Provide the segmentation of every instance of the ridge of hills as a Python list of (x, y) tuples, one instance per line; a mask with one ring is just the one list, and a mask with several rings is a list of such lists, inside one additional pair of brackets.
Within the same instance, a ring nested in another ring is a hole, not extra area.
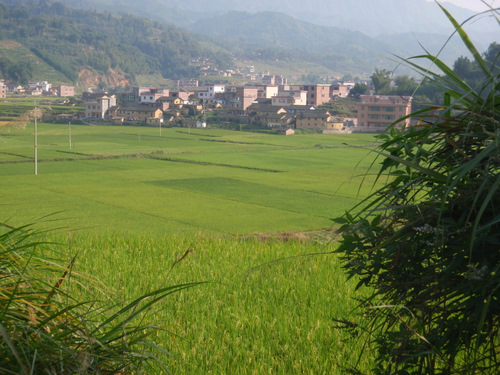
[(230, 53), (208, 42), (195, 39), (191, 33), (173, 25), (167, 26), (139, 17), (68, 8), (60, 3), (45, 2), (28, 6), (10, 6), (0, 1), (0, 43), (7, 48), (0, 49), (0, 74), (10, 77), (22, 82), (32, 78), (41, 79), (39, 74), (43, 73), (53, 78), (55, 83), (102, 83), (112, 85), (127, 85), (136, 83), (138, 75), (154, 76), (164, 79), (172, 79), (197, 76), (200, 68), (190, 63), (193, 59), (208, 59), (216, 66), (227, 67), (233, 65)]
[[(170, 79), (199, 78), (200, 68), (190, 63), (194, 60), (209, 62), (212, 67), (226, 69), (250, 65), (263, 66), (277, 74), (302, 72), (302, 76), (318, 73), (367, 77), (377, 68), (393, 69), (398, 64), (390, 60), (393, 55), (405, 57), (423, 53), (422, 46), (432, 53), (437, 53), (448, 38), (447, 34), (411, 32), (404, 28), (399, 33), (383, 34), (375, 37), (341, 27), (320, 25), (321, 17), (314, 24), (286, 14), (302, 11), (304, 19), (307, 12), (322, 11), (326, 18), (335, 9), (343, 15), (334, 20), (348, 19), (347, 0), (301, 2), (297, 0), (280, 2), (282, 12), (268, 11), (226, 11), (231, 8), (257, 10), (276, 7), (279, 2), (256, 0), (249, 4), (241, 0), (209, 2), (194, 0), (146, 0), (140, 3), (127, 0), (60, 0), (61, 2), (26, 0), (0, 0), (0, 43), (22, 46), (24, 59), (34, 74), (52, 69), (46, 76), (54, 76), (55, 81), (107, 86), (163, 83)], [(440, 56), (448, 63), (467, 52), (463, 47), (452, 40)], [(11, 60), (22, 52), (8, 53), (0, 51), (0, 74), (4, 74), (14, 65), (21, 69), (24, 65)], [(424, 11), (435, 4), (420, 0), (412, 3), (425, 5)], [(373, 2), (359, 0), (358, 5), (362, 3), (374, 11)], [(404, 5), (402, 15), (416, 8)], [(395, 0), (383, 0), (385, 5), (395, 4)], [(433, 12), (428, 18), (433, 21), (436, 17)], [(472, 13), (461, 9), (464, 16)], [(74, 6), (81, 9), (71, 8), (63, 4)], [(32, 52), (28, 59), (26, 50)], [(409, 73), (403, 69), (399, 74)]]

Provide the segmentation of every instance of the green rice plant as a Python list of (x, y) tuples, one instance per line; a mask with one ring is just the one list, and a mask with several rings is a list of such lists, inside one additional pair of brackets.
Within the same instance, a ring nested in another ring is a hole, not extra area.
[[(445, 105), (428, 107), (417, 112), (419, 126), (401, 130), (392, 127), (382, 138), (383, 142), (377, 151), (382, 158), (382, 165), (378, 173), (379, 179), (386, 178), (387, 183), (353, 211), (340, 219), (342, 237), (338, 251), (344, 255), (344, 265), (349, 275), (360, 277), (359, 285), (373, 287), (374, 293), (362, 302), (367, 319), (366, 330), (370, 333), (369, 338), (379, 353), (374, 372), (382, 374), (498, 374), (500, 367), (500, 141), (499, 53), (488, 61), (477, 50), (462, 27), (445, 8), (441, 7), (474, 58), (475, 69), (482, 79), (472, 86), (434, 55), (425, 55), (403, 60), (409, 65), (443, 89)], [(442, 74), (432, 72), (418, 64), (415, 59), (430, 60)]]
[(145, 294), (120, 308), (99, 299), (109, 297), (109, 293), (93, 278), (75, 272), (73, 268), (76, 256), (66, 265), (62, 265), (47, 255), (48, 247), (55, 245), (42, 240), (47, 233), (35, 232), (29, 225), (18, 228), (10, 228), (0, 233), (0, 352), (0, 374), (94, 374), (149, 373), (154, 368), (169, 371), (156, 357), (161, 350), (148, 337), (162, 329), (159, 325), (145, 324), (143, 320), (153, 306), (171, 294), (193, 286), (193, 283), (160, 288), (153, 292)]
[[(346, 283), (337, 255), (331, 253), (331, 248), (310, 238), (305, 233), (287, 233), (280, 236), (269, 234), (239, 236), (213, 235), (203, 232), (196, 235), (180, 234), (174, 235), (158, 232), (151, 234), (118, 235), (94, 234), (81, 232), (72, 234), (71, 249), (78, 252), (77, 269), (91, 271), (106, 284), (116, 286), (121, 301), (134, 299), (146, 290), (154, 290), (166, 284), (175, 285), (207, 280), (211, 283), (177, 293), (164, 301), (151, 319), (170, 322), (166, 331), (160, 331), (155, 339), (158, 345), (169, 349), (170, 355), (165, 354), (161, 357), (176, 374), (342, 374), (345, 368), (354, 366), (363, 347), (347, 340), (349, 333), (334, 329), (339, 323), (332, 319), (341, 315), (350, 320), (357, 303), (352, 297), (363, 295), (366, 291), (354, 290), (355, 280)], [(367, 354), (360, 363), (361, 368), (369, 369), (374, 359)]]

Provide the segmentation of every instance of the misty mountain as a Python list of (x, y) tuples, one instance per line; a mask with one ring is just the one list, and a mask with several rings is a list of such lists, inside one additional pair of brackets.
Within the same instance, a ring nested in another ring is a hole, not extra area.
[[(308, 0), (289, 0), (285, 2), (274, 0), (219, 0), (211, 2), (203, 0), (71, 0), (57, 0), (74, 8), (103, 11), (123, 17), (136, 16), (148, 18), (154, 27), (168, 27), (168, 38), (179, 37), (179, 41), (155, 39), (159, 32), (152, 32), (140, 41), (137, 34), (123, 33), (124, 27), (106, 30), (106, 38), (120, 34), (121, 49), (111, 48), (107, 51), (91, 46), (92, 54), (72, 60), (93, 62), (97, 58), (96, 66), (111, 67), (115, 60), (120, 61), (119, 65), (127, 66), (125, 73), (132, 77), (137, 74), (138, 67), (145, 66), (150, 72), (159, 71), (165, 77), (192, 77), (196, 75), (187, 62), (192, 58), (209, 56), (220, 67), (233, 64), (232, 56), (247, 62), (263, 60), (267, 63), (278, 63), (286, 60), (299, 66), (310, 62), (327, 68), (339, 74), (369, 75), (377, 68), (394, 69), (398, 64), (390, 60), (394, 55), (407, 57), (424, 53), (424, 48), (435, 55), (447, 41), (451, 31), (451, 25), (437, 4), (423, 0)], [(449, 42), (440, 56), (448, 64), (468, 53), (456, 36)], [(12, 4), (28, 4), (31, 10), (49, 4), (55, 9), (59, 7), (49, 0), (0, 0)], [(449, 5), (449, 9), (459, 21), (472, 15), (470, 11)], [(54, 43), (66, 43), (64, 38), (50, 40), (46, 38), (43, 42), (51, 51), (64, 50), (56, 47)], [(119, 55), (132, 48), (130, 56), (137, 56), (145, 63), (136, 63)], [(471, 26), (486, 34), (489, 29), (478, 22)], [(485, 50), (489, 44), (486, 37), (478, 45), (481, 50)], [(134, 43), (126, 42), (125, 37), (129, 37)], [(58, 54), (57, 59), (69, 59)], [(163, 44), (160, 49), (154, 43)], [(67, 60), (63, 65), (71, 67)], [(83, 53), (74, 51), (75, 56)], [(98, 27), (93, 34), (99, 34)], [(67, 50), (73, 50), (69, 44)], [(71, 35), (78, 35), (79, 30)]]
[[(362, 33), (334, 27), (324, 27), (301, 21), (282, 13), (270, 12), (251, 13), (234, 11), (225, 14), (203, 19), (189, 26), (189, 30), (199, 34), (206, 35), (221, 42), (227, 48), (240, 53), (247, 58), (251, 56), (254, 51), (259, 51), (263, 48), (280, 51), (281, 55), (296, 56), (302, 59), (319, 63), (331, 69), (339, 71), (351, 71), (354, 65), (358, 71), (372, 71), (374, 66), (384, 65), (386, 61), (374, 51), (388, 51), (391, 47), (387, 44), (369, 37)], [(279, 58), (277, 54), (267, 53), (269, 58)]]
[[(269, 12), (284, 14), (297, 20), (307, 22), (312, 25), (337, 28), (360, 32), (377, 39), (376, 46), (381, 42), (388, 47), (389, 52), (406, 56), (423, 52), (419, 44), (431, 51), (439, 51), (436, 41), (444, 43), (454, 30), (443, 12), (436, 3), (423, 0), (310, 0), (306, 1), (300, 0), (221, 0), (214, 1), (198, 0), (143, 0), (139, 2), (132, 0), (58, 0), (73, 7), (111, 11), (115, 13), (128, 13), (142, 16), (158, 21), (170, 23), (199, 32), (206, 33), (199, 25), (207, 25), (209, 19), (214, 20), (231, 12), (262, 13)], [(492, 41), (498, 41), (498, 26), (493, 18), (483, 16), (479, 22), (471, 22), (466, 25), (466, 30), (479, 48), (484, 51)], [(447, 10), (460, 22), (474, 15), (472, 11), (444, 2)], [(445, 61), (452, 61), (466, 52), (458, 43), (446, 48), (444, 57)], [(218, 23), (218, 27), (226, 29), (224, 24)], [(281, 37), (281, 41), (286, 48), (286, 40)], [(217, 34), (210, 30), (210, 35)], [(391, 47), (392, 42), (397, 44)]]
[[(237, 47), (247, 51), (255, 48), (262, 47), (287, 49), (303, 57), (307, 57), (331, 69), (337, 70), (342, 69), (347, 71), (352, 69), (352, 64), (357, 65), (358, 70), (371, 71), (375, 66), (389, 68), (395, 64), (389, 60), (395, 56), (408, 57), (423, 54), (424, 50), (419, 43), (423, 44), (430, 53), (437, 54), (448, 39), (446, 35), (425, 33), (407, 33), (382, 35), (377, 38), (370, 37), (360, 32), (337, 27), (325, 27), (298, 20), (282, 13), (268, 12), (254, 13), (233, 11), (222, 15), (203, 19), (189, 26), (190, 30), (196, 33), (207, 35), (220, 41), (225, 41), (228, 48)], [(466, 53), (466, 49), (457, 38), (453, 38), (448, 46), (440, 55), (442, 59), (448, 62), (452, 62), (459, 56)]]
[[(448, 34), (453, 30), (443, 13), (436, 3), (423, 0), (318, 0), (289, 0), (285, 1), (277, 0), (219, 0), (215, 1), (197, 0), (143, 0), (139, 2), (131, 0), (59, 0), (64, 3), (76, 7), (96, 9), (104, 9), (116, 12), (132, 12), (152, 18), (159, 19), (185, 26), (192, 22), (233, 11), (256, 13), (261, 12), (274, 12), (283, 13), (303, 21), (324, 26), (346, 28), (351, 30), (360, 31), (371, 36), (377, 36), (383, 34), (398, 34), (412, 32), (417, 33), (421, 32), (443, 34)], [(475, 13), (448, 3), (443, 3), (460, 23)], [(475, 32), (496, 31), (494, 19), (486, 25), (470, 25), (470, 29)]]

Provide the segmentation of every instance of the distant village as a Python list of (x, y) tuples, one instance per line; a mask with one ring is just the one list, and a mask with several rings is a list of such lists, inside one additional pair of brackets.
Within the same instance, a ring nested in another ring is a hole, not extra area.
[[(293, 134), (298, 129), (311, 129), (325, 133), (378, 132), (383, 130), (397, 119), (412, 114), (412, 97), (372, 95), (360, 95), (357, 102), (357, 117), (351, 118), (334, 117), (328, 110), (318, 107), (338, 98), (347, 98), (355, 82), (338, 82), (334, 84), (316, 84), (304, 85), (288, 84), (286, 77), (269, 75), (262, 75), (262, 83), (242, 86), (233, 86), (225, 84), (211, 84), (199, 87), (197, 80), (176, 81), (177, 89), (171, 89), (152, 87), (133, 87), (131, 91), (114, 95), (102, 90), (90, 90), (77, 97), (85, 108), (84, 112), (73, 114), (66, 113), (55, 116), (57, 120), (72, 121), (81, 121), (94, 124), (107, 123), (118, 125), (130, 124), (155, 126), (207, 127), (207, 114), (216, 114), (217, 121), (251, 124), (274, 129), (283, 134)], [(69, 98), (75, 97), (75, 87), (61, 85), (53, 87), (48, 81), (30, 82), (27, 87), (6, 84), (4, 80), (0, 80), (0, 98), (18, 95), (29, 95), (45, 97), (59, 97), (61, 104), (67, 103)]]

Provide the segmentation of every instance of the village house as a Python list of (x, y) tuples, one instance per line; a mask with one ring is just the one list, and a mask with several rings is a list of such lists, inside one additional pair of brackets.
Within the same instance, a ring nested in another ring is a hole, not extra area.
[(58, 97), (74, 97), (75, 93), (75, 89), (74, 86), (68, 86), (60, 85), (56, 87), (56, 92)]
[(109, 109), (116, 106), (116, 95), (111, 95), (109, 96), (105, 94), (91, 94), (87, 95), (85, 100), (84, 98), (85, 108), (85, 117), (90, 118), (106, 118)]
[(233, 103), (233, 107), (244, 111), (249, 107), (258, 96), (258, 89), (254, 87), (236, 87), (235, 94), (236, 94)]
[(307, 111), (303, 111), (296, 116), (296, 128), (315, 129), (322, 130), (329, 129), (328, 125), (330, 124), (330, 128), (333, 128), (335, 123), (331, 115), (328, 111), (318, 110), (311, 110)]
[(133, 92), (128, 92), (124, 93), (120, 93), (119, 95), (120, 101), (119, 101), (122, 106), (137, 106), (139, 102), (139, 96), (138, 92), (137, 94)]
[(277, 96), (279, 91), (279, 86), (277, 85), (256, 85), (255, 87), (259, 88), (258, 89), (258, 98), (264, 98), (271, 99), (273, 96)]
[(160, 109), (147, 106), (129, 107), (117, 107), (115, 106), (109, 110), (108, 118), (115, 119), (122, 119), (127, 122), (135, 122), (144, 123), (150, 125), (157, 125), (163, 122), (163, 111)]
[(297, 90), (306, 91), (307, 95), (306, 102), (305, 104), (313, 106), (318, 106), (325, 103), (329, 102), (331, 98), (330, 93), (330, 89), (331, 85), (327, 84), (317, 84), (313, 85), (290, 85), (289, 88), (291, 90)]
[(195, 95), (195, 92), (193, 91), (189, 91), (182, 89), (181, 89), (177, 91), (171, 91), (169, 96), (176, 98), (180, 98), (184, 103), (185, 104), (189, 104), (190, 98)]
[(280, 127), (289, 124), (293, 123), (294, 116), (289, 114), (283, 107), (279, 107), (266, 104), (254, 103), (248, 107), (246, 111), (251, 123), (271, 127)]
[[(33, 92), (41, 92), (41, 93), (45, 92), (49, 92), (52, 86), (49, 82), (45, 81), (39, 81), (35, 82), (29, 82), (28, 87), (28, 91)], [(38, 94), (33, 94), (36, 95)]]
[(272, 105), (277, 106), (307, 105), (307, 92), (302, 90), (279, 90), (278, 95), (272, 97)]
[(331, 98), (332, 97), (336, 96), (344, 98), (349, 96), (350, 90), (355, 86), (355, 82), (340, 82), (331, 85), (330, 94)]
[(179, 109), (183, 107), (185, 101), (178, 97), (170, 96), (162, 96), (156, 100), (156, 103), (154, 107), (161, 109), (163, 111), (165, 111), (169, 109), (175, 108)]
[(144, 104), (154, 104), (157, 100), (158, 98), (171, 95), (168, 89), (148, 88), (147, 90), (143, 91), (140, 92), (139, 99), (139, 103)]
[(284, 128), (288, 129), (289, 128), (295, 127), (295, 116), (288, 113), (278, 113), (276, 114), (269, 114), (262, 118), (263, 125), (272, 128), (280, 128), (278, 129)]
[(0, 98), (6, 98), (7, 96), (7, 87), (4, 80), (0, 80)]
[[(397, 119), (410, 115), (412, 111), (412, 97), (372, 95), (361, 95), (360, 101), (357, 105), (358, 109), (357, 123), (359, 128), (364, 128), (369, 131), (383, 131)], [(397, 126), (401, 127), (405, 127), (410, 125), (410, 120), (409, 118)]]
[(14, 84), (11, 84), (7, 85), (7, 91), (8, 93), (17, 94), (24, 94), (25, 92), (25, 88), (21, 85)]
[(216, 94), (224, 93), (226, 90), (226, 85), (220, 84), (213, 84), (215, 85), (210, 85), (208, 86), (204, 89), (197, 92), (198, 97), (202, 100), (203, 103), (208, 102), (209, 102), (214, 98)]
[(185, 80), (178, 80), (176, 81), (176, 85), (178, 88), (185, 87), (198, 87), (199, 85), (199, 81), (194, 79), (189, 79)]

